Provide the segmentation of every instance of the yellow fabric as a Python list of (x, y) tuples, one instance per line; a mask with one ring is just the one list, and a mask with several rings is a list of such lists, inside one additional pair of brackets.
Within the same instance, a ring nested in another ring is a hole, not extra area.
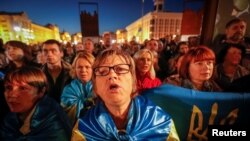
[(174, 124), (173, 120), (171, 120), (172, 124), (171, 125), (171, 129), (169, 135), (167, 139), (167, 141), (180, 141), (179, 137)]
[(30, 131), (30, 124), (31, 118), (36, 108), (36, 106), (34, 106), (34, 107), (25, 119), (23, 124), (19, 130), (23, 135), (25, 135), (29, 133)]
[(83, 135), (78, 129), (78, 122), (80, 121), (77, 121), (73, 129), (72, 134), (71, 141), (86, 141), (86, 139)]
[(64, 110), (67, 114), (72, 124), (73, 125), (74, 125), (77, 119), (76, 118), (76, 105), (70, 107), (64, 108)]

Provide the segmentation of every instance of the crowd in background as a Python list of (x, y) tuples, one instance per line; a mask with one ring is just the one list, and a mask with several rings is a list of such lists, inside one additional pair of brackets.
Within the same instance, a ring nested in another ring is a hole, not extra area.
[[(165, 84), (169, 84), (200, 91), (215, 92), (221, 91), (228, 92), (250, 92), (248, 85), (250, 78), (250, 38), (245, 36), (247, 22), (240, 19), (233, 19), (226, 24), (225, 29), (225, 34), (218, 36), (211, 46), (207, 46), (199, 44), (199, 37), (194, 36), (189, 38), (188, 41), (180, 41), (179, 37), (172, 39), (170, 35), (160, 39), (153, 39), (145, 40), (143, 44), (139, 44), (134, 40), (121, 44), (113, 44), (109, 33), (103, 34), (103, 44), (95, 43), (89, 38), (82, 43), (74, 45), (70, 43), (62, 44), (56, 40), (50, 39), (39, 45), (30, 46), (20, 41), (11, 40), (4, 44), (0, 41), (0, 59), (1, 99), (1, 122), (0, 135), (5, 139), (10, 139), (14, 137), (20, 138), (24, 135), (28, 135), (35, 136), (39, 130), (36, 131), (36, 121), (49, 127), (38, 127), (48, 129), (44, 134), (50, 134), (52, 124), (57, 127), (57, 132), (50, 136), (55, 136), (62, 134), (66, 135), (57, 140), (69, 140), (73, 126), (75, 133), (73, 137), (78, 138), (80, 132), (85, 134), (91, 134), (80, 127), (90, 124), (84, 116), (92, 114), (88, 110), (95, 105), (104, 105), (98, 102), (101, 100), (107, 108), (119, 132), (124, 130), (130, 124), (127, 118), (122, 115), (116, 116), (116, 109), (111, 108), (112, 106), (106, 98), (102, 91), (105, 91), (104, 84), (110, 84), (105, 80), (98, 77), (103, 76), (110, 75), (114, 72), (118, 74), (127, 74), (132, 67), (135, 71), (132, 78), (126, 77), (136, 81), (131, 82), (131, 92), (128, 92), (129, 95), (139, 95), (149, 89), (155, 88)], [(30, 91), (27, 95), (31, 99), (25, 98), (18, 101), (12, 100), (18, 97), (22, 97), (16, 91), (24, 93)], [(112, 92), (122, 86), (116, 83), (111, 83), (108, 89)], [(45, 114), (51, 115), (46, 117), (51, 123), (42, 123), (41, 118)], [(141, 98), (136, 99), (130, 98), (127, 102), (135, 101), (135, 105), (143, 101)], [(61, 106), (50, 106), (46, 113), (46, 105), (56, 105), (56, 103)], [(129, 117), (128, 109), (125, 108), (124, 114)], [(60, 109), (64, 110), (65, 114), (60, 114)], [(50, 98), (54, 99), (57, 102), (49, 101)], [(12, 114), (5, 115), (10, 110)], [(27, 123), (31, 120), (35, 121), (31, 123)], [(12, 123), (13, 119), (18, 121)], [(170, 123), (165, 126), (169, 128)], [(4, 116), (8, 117), (3, 121)], [(109, 57), (113, 55), (113, 60)], [(104, 109), (94, 109), (95, 111)], [(67, 118), (66, 122), (61, 122)], [(121, 124), (125, 121), (126, 125)], [(178, 137), (172, 137), (178, 140)], [(14, 113), (18, 113), (17, 117)]]

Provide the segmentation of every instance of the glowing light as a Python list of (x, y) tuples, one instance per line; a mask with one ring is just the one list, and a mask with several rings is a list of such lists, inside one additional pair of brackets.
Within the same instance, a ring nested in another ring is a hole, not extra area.
[(113, 38), (112, 43), (115, 43), (117, 41), (114, 39)]
[(21, 28), (17, 26), (14, 26), (13, 29), (18, 32), (21, 31)]
[(139, 37), (137, 35), (135, 38), (136, 42), (140, 41), (139, 40)]
[(101, 41), (99, 42), (103, 44), (104, 43), (103, 40), (99, 40)]

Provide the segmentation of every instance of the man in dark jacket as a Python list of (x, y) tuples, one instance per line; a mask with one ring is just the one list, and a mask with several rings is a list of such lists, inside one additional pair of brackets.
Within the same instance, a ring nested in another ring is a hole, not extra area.
[(44, 74), (45, 73), (48, 80), (49, 89), (48, 90), (48, 95), (55, 99), (59, 104), (60, 102), (60, 98), (63, 89), (66, 84), (70, 83), (71, 79), (69, 72), (71, 68), (71, 65), (64, 61), (63, 62), (62, 56), (63, 58), (63, 49), (60, 43), (56, 40), (51, 39), (44, 42), (42, 47), (42, 51), (46, 59), (46, 63), (43, 67)]

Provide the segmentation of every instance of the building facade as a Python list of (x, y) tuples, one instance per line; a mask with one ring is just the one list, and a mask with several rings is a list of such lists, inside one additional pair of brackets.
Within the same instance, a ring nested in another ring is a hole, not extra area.
[(137, 20), (126, 27), (127, 33), (127, 40), (129, 41), (135, 37), (136, 41), (142, 43), (144, 40), (154, 38), (154, 39), (158, 39), (163, 38), (168, 35), (180, 35), (181, 26), (182, 20), (182, 13), (172, 12), (165, 12), (164, 9), (164, 0), (154, 0), (154, 11), (148, 13)]
[(158, 39), (163, 38), (168, 35), (180, 35), (181, 26), (182, 20), (182, 13), (159, 12), (150, 12), (144, 16), (126, 27), (127, 33), (127, 38), (129, 42), (134, 36), (136, 39), (136, 40), (142, 43), (144, 40), (154, 38), (154, 39)]
[(6, 42), (10, 40), (18, 40), (24, 42), (28, 44), (34, 44), (43, 42), (48, 39), (53, 39), (60, 40), (59, 28), (57, 26), (49, 24), (45, 26), (43, 26), (33, 23), (32, 22), (28, 17), (25, 12), (9, 13), (11, 12), (0, 12), (0, 38), (2, 38), (4, 42)]
[(68, 42), (71, 43), (71, 36), (69, 32), (67, 32), (63, 31), (60, 35), (61, 39), (63, 44), (67, 44)]
[(127, 31), (124, 29), (118, 29), (116, 32), (116, 39), (117, 43), (123, 43), (127, 42)]
[(79, 32), (74, 34), (71, 36), (72, 41), (74, 44), (81, 43), (83, 42), (82, 38), (82, 34), (83, 33)]

